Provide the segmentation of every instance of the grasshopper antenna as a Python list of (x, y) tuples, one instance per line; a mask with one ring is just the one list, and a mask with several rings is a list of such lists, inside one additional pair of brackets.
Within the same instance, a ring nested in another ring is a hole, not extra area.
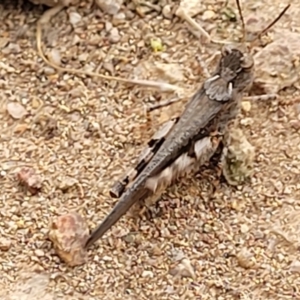
[(242, 40), (243, 44), (245, 43), (246, 39), (246, 31), (244, 19), (242, 12), (241, 5), (240, 6), (240, 1), (238, 0), (236, 0), (236, 6), (237, 4), (240, 20), (241, 18), (243, 32), (243, 36)]
[(292, 4), (288, 4), (274, 20), (258, 34), (251, 42), (252, 45), (257, 39), (261, 38), (261, 36), (262, 36), (272, 27), (277, 23), (286, 12), (289, 8), (291, 5)]
[[(244, 19), (242, 12), (242, 10), (241, 5), (239, 0), (236, 0), (236, 6), (237, 4), (240, 20), (241, 18), (243, 32), (242, 43), (245, 44), (246, 40), (246, 31)], [(225, 41), (213, 40), (212, 38), (211, 42), (213, 43), (220, 44), (231, 44), (232, 42)]]

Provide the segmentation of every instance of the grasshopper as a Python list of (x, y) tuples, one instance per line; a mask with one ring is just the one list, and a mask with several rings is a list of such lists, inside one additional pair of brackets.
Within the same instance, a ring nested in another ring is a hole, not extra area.
[[(89, 247), (104, 235), (137, 201), (158, 195), (168, 186), (186, 173), (198, 170), (200, 166), (209, 161), (215, 153), (222, 141), (228, 125), (234, 120), (239, 111), (239, 105), (244, 93), (250, 90), (254, 77), (254, 62), (252, 57), (247, 51), (243, 51), (241, 47), (225, 44), (222, 48), (221, 57), (216, 69), (189, 101), (180, 117), (172, 119), (163, 124), (150, 140), (137, 161), (136, 165), (119, 180), (113, 186), (110, 192), (111, 197), (120, 199), (113, 209), (100, 225), (92, 232), (87, 241), (85, 247)], [(290, 6), (288, 5), (281, 13), (262, 33), (274, 25)], [(245, 27), (239, 1), (236, 1), (243, 27)]]

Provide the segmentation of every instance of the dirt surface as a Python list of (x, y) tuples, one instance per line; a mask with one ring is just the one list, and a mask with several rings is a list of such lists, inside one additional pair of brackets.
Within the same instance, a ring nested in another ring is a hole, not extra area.
[[(150, 215), (133, 216), (127, 215), (88, 251), (88, 263), (76, 268), (67, 267), (57, 256), (47, 236), (50, 222), (54, 217), (74, 210), (86, 218), (90, 228), (96, 226), (111, 209), (115, 201), (108, 196), (110, 186), (130, 165), (159, 123), (182, 110), (184, 101), (152, 113), (150, 120), (145, 117), (145, 106), (173, 96), (138, 86), (127, 86), (116, 82), (58, 72), (44, 63), (37, 53), (35, 37), (37, 21), (47, 8), (36, 6), (25, 1), (21, 5), (7, 0), (0, 8), (1, 19), (5, 20), (0, 29), (0, 90), (1, 98), (0, 137), (0, 179), (1, 185), (0, 208), (0, 297), (4, 299), (300, 299), (299, 285), (300, 193), (300, 125), (299, 80), (293, 77), (293, 84), (281, 91), (279, 100), (249, 103), (240, 118), (240, 126), (256, 150), (254, 173), (251, 182), (235, 188), (222, 183), (213, 196), (211, 181), (215, 175), (213, 171), (183, 180), (165, 194)], [(142, 15), (143, 7), (138, 11), (128, 5), (123, 6), (117, 16), (107, 16), (87, 1), (79, 6), (64, 9), (43, 27), (43, 47), (49, 58), (64, 67), (89, 70), (109, 75), (156, 80), (145, 67), (161, 63), (174, 67), (168, 74), (161, 74), (164, 81), (186, 88), (187, 95), (199, 87), (204, 74), (195, 58), (196, 54), (204, 61), (219, 47), (205, 44), (191, 32), (189, 25), (178, 18), (167, 19), (157, 10)], [(218, 38), (234, 38), (240, 31), (240, 23), (232, 23), (223, 12), (224, 3), (206, 0), (200, 6), (200, 12), (195, 19), (211, 34)], [(244, 16), (251, 13), (268, 21), (275, 17), (288, 1), (243, 1)], [(24, 167), (33, 168), (42, 180), (41, 191), (33, 195), (17, 183), (17, 173)], [(300, 4), (293, 4), (292, 8), (269, 34), (282, 30), (300, 32)], [(289, 68), (298, 68), (299, 55), (288, 53), (293, 60)], [(160, 38), (163, 46), (153, 47), (149, 41)], [(281, 76), (285, 79), (296, 72), (291, 69)], [(178, 2), (160, 2), (171, 7)], [(229, 6), (236, 12), (235, 4), (230, 1)], [(275, 53), (269, 53), (264, 60), (268, 60)], [(285, 55), (277, 58), (284, 63)], [(213, 62), (207, 69), (212, 70)]]

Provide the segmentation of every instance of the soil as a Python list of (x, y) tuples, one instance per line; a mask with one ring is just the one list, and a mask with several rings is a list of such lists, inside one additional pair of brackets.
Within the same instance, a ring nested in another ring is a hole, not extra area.
[[(59, 72), (45, 63), (38, 54), (36, 40), (36, 23), (48, 8), (25, 1), (5, 1), (0, 4), (1, 23), (0, 36), (0, 109), (0, 180), (1, 184), (0, 207), (0, 293), (1, 299), (229, 299), (300, 299), (300, 259), (299, 255), (300, 237), (300, 134), (299, 80), (298, 76), (299, 54), (289, 52), (290, 70), (280, 75), (285, 81), (293, 73), (290, 85), (279, 91), (279, 99), (270, 101), (250, 101), (239, 117), (239, 125), (256, 151), (253, 176), (249, 182), (235, 187), (222, 182), (212, 194), (212, 181), (217, 176), (213, 170), (183, 180), (165, 193), (150, 214), (126, 215), (95, 245), (88, 252), (88, 263), (71, 268), (59, 259), (48, 236), (50, 221), (60, 215), (74, 210), (87, 220), (89, 228), (94, 228), (107, 214), (115, 203), (108, 192), (112, 184), (133, 162), (159, 123), (181, 112), (189, 96), (200, 86), (205, 74), (196, 56), (204, 63), (221, 46), (206, 44), (187, 23), (175, 16), (169, 19), (167, 13), (180, 2), (168, 0), (154, 3), (156, 9), (142, 6), (137, 10), (127, 0), (117, 15), (109, 16), (87, 0), (64, 9), (43, 25), (42, 46), (49, 59), (63, 67), (90, 71), (113, 76), (165, 81), (183, 88), (185, 92), (183, 101), (146, 115), (145, 108), (159, 101), (170, 98), (174, 95), (136, 85), (127, 85), (119, 82), (65, 72)], [(233, 39), (241, 37), (241, 27), (234, 2), (230, 1), (224, 14), (225, 2), (204, 0), (200, 4), (200, 13), (193, 18), (217, 39)], [(242, 1), (244, 15), (254, 14), (269, 21), (276, 16), (289, 0)], [(294, 1), (293, 6), (263, 40), (264, 44), (276, 42), (274, 33), (281, 31), (300, 33), (300, 5)], [(18, 174), (22, 168), (32, 168), (42, 182), (32, 193), (19, 183)], [(270, 64), (269, 80), (275, 77)], [(285, 62), (288, 57), (280, 56), (277, 61)], [(264, 60), (271, 60), (273, 53), (268, 53)], [(260, 77), (260, 82), (266, 82), (266, 77)], [(168, 4), (168, 10), (159, 11)], [(207, 68), (213, 70), (213, 61)], [(255, 51), (263, 50), (260, 44)]]

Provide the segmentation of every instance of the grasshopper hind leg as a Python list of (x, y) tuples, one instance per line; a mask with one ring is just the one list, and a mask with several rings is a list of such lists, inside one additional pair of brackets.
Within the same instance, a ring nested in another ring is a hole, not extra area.
[(141, 153), (134, 167), (130, 168), (121, 178), (121, 179), (116, 181), (113, 185), (110, 190), (110, 196), (113, 198), (120, 198), (125, 191), (128, 186), (133, 182), (144, 169), (159, 149), (172, 129), (174, 125), (179, 121), (179, 117), (175, 117), (166, 122), (162, 124), (158, 131), (154, 134), (148, 142), (146, 146)]
[(216, 179), (212, 182), (213, 186), (213, 194), (215, 194), (215, 193), (220, 186), (225, 183), (226, 183), (226, 180), (223, 174), (223, 170), (224, 166), (222, 162), (222, 158), (224, 150), (225, 145), (223, 139), (220, 143), (218, 148), (214, 156), (211, 158), (210, 163), (212, 167), (216, 172)]
[[(210, 177), (213, 177), (213, 180), (210, 181), (212, 186), (212, 194), (213, 196), (222, 183), (226, 183), (226, 179), (223, 175), (222, 154), (223, 156), (224, 143), (223, 139), (221, 139), (215, 152), (206, 164), (202, 165), (196, 173), (199, 174), (206, 174)], [(212, 170), (214, 175), (211, 174)]]

